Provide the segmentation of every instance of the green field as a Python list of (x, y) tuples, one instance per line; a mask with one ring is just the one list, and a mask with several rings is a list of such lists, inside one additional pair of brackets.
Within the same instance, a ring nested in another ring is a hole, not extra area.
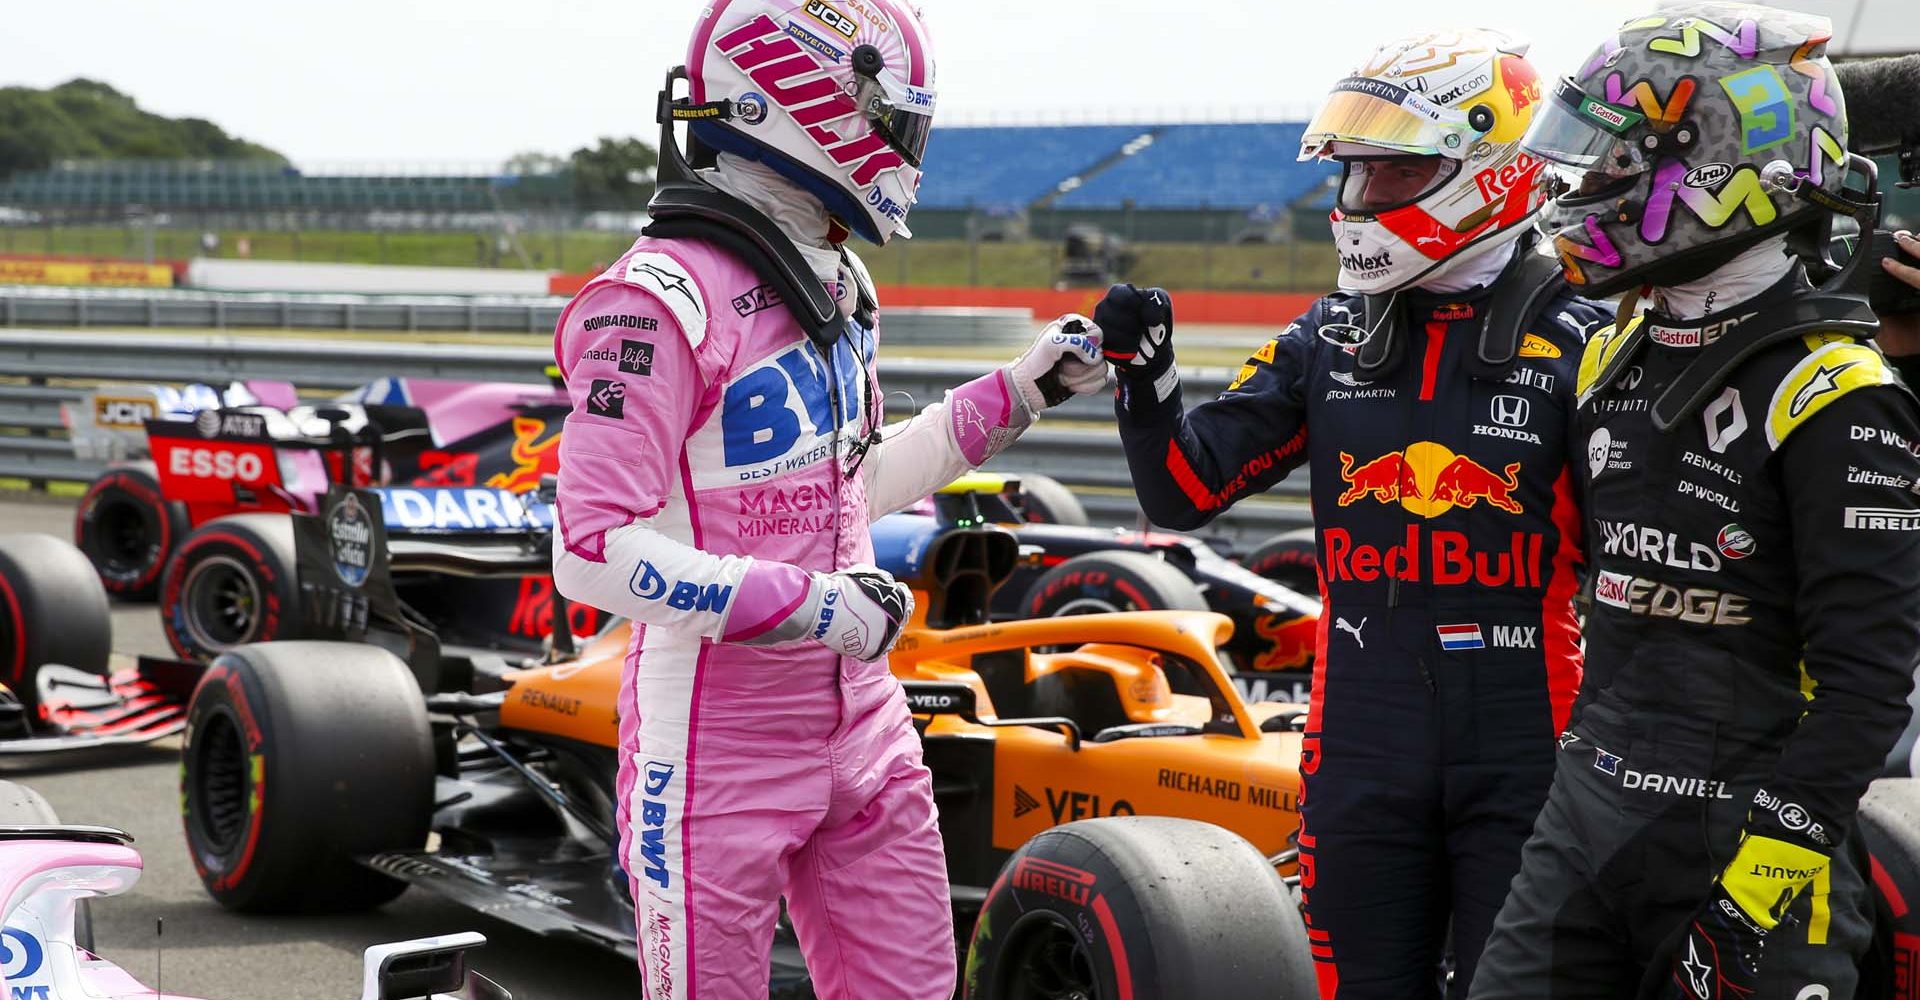
[[(223, 230), (215, 257), (234, 257), (243, 238), (253, 259), (372, 264), (521, 268), (575, 272), (591, 271), (615, 259), (630, 244), (629, 236), (591, 232), (531, 232), (503, 250), (495, 234), (478, 232), (265, 231)], [(1136, 243), (1131, 248), (1138, 258), (1123, 280), (1172, 288), (1253, 291), (1324, 291), (1332, 285), (1337, 266), (1332, 246), (1323, 240), (1244, 245), (1177, 243)], [(1043, 287), (1053, 285), (1060, 270), (1062, 247), (1058, 241), (986, 242), (915, 240), (880, 248), (860, 248), (878, 283), (997, 287)], [(0, 253), (79, 255), (141, 259), (146, 251), (146, 233), (132, 227), (0, 227)], [(188, 259), (202, 255), (199, 230), (155, 229), (152, 250), (156, 259)]]

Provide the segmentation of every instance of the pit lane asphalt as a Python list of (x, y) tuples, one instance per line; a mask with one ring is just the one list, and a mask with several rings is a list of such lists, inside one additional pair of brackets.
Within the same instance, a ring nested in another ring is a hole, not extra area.
[[(362, 949), (375, 943), (471, 930), (487, 935), (488, 945), (473, 955), (472, 966), (508, 988), (517, 1000), (629, 1000), (640, 995), (639, 973), (627, 961), (590, 947), (526, 934), (414, 889), (376, 912), (336, 917), (256, 917), (225, 912), (204, 893), (187, 855), (180, 825), (178, 741), (100, 755), (0, 761), (0, 777), (33, 787), (48, 799), (64, 822), (112, 826), (132, 833), (145, 861), (145, 874), (131, 892), (93, 904), (98, 950), (147, 984), (172, 994), (223, 1000), (352, 1000), (360, 995)], [(0, 533), (39, 531), (70, 540), (74, 501), (0, 493)], [(125, 655), (169, 653), (153, 604), (116, 604), (113, 610), (114, 650)]]

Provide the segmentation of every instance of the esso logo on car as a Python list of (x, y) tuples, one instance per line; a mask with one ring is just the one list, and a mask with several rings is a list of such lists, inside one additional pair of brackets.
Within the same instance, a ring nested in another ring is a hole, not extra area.
[(236, 452), (222, 449), (181, 447), (173, 449), (169, 457), (169, 472), (174, 475), (205, 479), (237, 480), (251, 482), (262, 480), (265, 472), (264, 461), (259, 454), (248, 452)]

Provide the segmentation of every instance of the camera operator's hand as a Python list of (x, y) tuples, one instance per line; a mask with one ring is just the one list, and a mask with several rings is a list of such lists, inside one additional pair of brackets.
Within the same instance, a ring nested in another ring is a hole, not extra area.
[[(1920, 313), (1880, 316), (1881, 327), (1877, 340), (1888, 357), (1920, 356)], [(1903, 230), (1895, 235), (1900, 248), (1911, 258), (1912, 263), (1899, 261), (1889, 257), (1882, 261), (1883, 268), (1888, 274), (1910, 286), (1920, 290), (1920, 241), (1911, 232)]]

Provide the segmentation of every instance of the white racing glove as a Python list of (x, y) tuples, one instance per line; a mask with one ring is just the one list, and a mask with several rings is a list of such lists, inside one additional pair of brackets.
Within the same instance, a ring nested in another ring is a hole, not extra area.
[(794, 610), (772, 629), (746, 642), (750, 645), (769, 645), (809, 638), (835, 652), (864, 661), (879, 660), (894, 646), (904, 625), (912, 616), (914, 601), (911, 590), (877, 567), (862, 564), (832, 573), (811, 573), (806, 593)]
[(1036, 414), (1076, 396), (1098, 392), (1105, 384), (1109, 369), (1102, 356), (1102, 333), (1092, 321), (1078, 314), (1066, 314), (1049, 324), (1025, 353), (1003, 369), (1031, 413)]

